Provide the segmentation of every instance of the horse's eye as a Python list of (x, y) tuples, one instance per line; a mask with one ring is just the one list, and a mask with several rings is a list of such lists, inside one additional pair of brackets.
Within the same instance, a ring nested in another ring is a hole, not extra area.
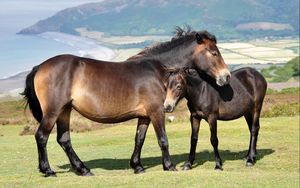
[(219, 54), (215, 51), (211, 51), (211, 53), (213, 56), (217, 56)]
[(177, 85), (176, 88), (177, 90), (181, 90), (182, 89), (181, 85)]

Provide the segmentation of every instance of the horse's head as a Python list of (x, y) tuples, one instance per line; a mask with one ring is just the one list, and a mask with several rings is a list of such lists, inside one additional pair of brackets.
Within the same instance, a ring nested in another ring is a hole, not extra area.
[(166, 82), (167, 92), (166, 97), (164, 103), (164, 108), (166, 112), (173, 112), (178, 101), (184, 97), (186, 89), (186, 74), (185, 70), (180, 70), (170, 73), (170, 74)]
[(197, 32), (195, 33), (195, 37), (197, 44), (194, 50), (193, 55), (194, 65), (197, 70), (200, 70), (206, 73), (212, 77), (217, 80), (216, 81), (217, 85), (222, 86), (228, 84), (231, 76), (230, 72), (226, 64), (225, 64), (221, 54), (216, 44), (216, 40), (215, 36), (205, 31), (201, 32)]
[(192, 31), (189, 26), (186, 31), (178, 27), (177, 27), (175, 36), (173, 37), (171, 41), (163, 42), (157, 44), (146, 48), (136, 55), (132, 56), (127, 60), (136, 60), (142, 58), (154, 58), (160, 62), (164, 66), (170, 68), (184, 68), (186, 67), (195, 69), (199, 72), (203, 72), (216, 80), (217, 85), (222, 86), (229, 83), (230, 76), (230, 72), (221, 55), (216, 45), (216, 40), (215, 36), (211, 34), (206, 31), (202, 31), (198, 32)]

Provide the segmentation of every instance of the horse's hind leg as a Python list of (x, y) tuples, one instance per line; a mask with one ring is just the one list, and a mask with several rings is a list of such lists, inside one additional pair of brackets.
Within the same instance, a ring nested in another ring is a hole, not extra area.
[(146, 134), (150, 121), (150, 119), (146, 118), (139, 118), (136, 132), (135, 141), (135, 145), (133, 153), (130, 161), (130, 165), (134, 170), (135, 173), (140, 173), (144, 172), (144, 169), (141, 163), (140, 157), (141, 153), (141, 151), (145, 138)]
[(75, 152), (72, 147), (70, 136), (69, 125), (70, 127), (70, 120), (71, 106), (67, 106), (64, 110), (60, 115), (57, 120), (57, 141), (63, 149), (67, 155), (71, 164), (72, 168), (79, 174), (83, 176), (89, 176), (93, 175), (90, 171), (83, 163), (79, 158)]
[(260, 127), (259, 119), (260, 117), (260, 110), (259, 112), (255, 112), (250, 114), (246, 114), (245, 117), (245, 118), (247, 122), (250, 133), (250, 140), (248, 152), (246, 158), (246, 166), (253, 166), (255, 163), (257, 151), (256, 148), (257, 144), (257, 140)]
[(57, 114), (56, 116), (55, 113), (50, 113), (52, 114), (45, 114), (40, 124), (38, 129), (35, 134), (35, 136), (37, 144), (39, 161), (39, 171), (45, 174), (45, 177), (51, 176), (55, 176), (55, 172), (51, 170), (48, 159), (47, 154), (47, 150), (46, 148), (48, 139), (57, 118)]
[(222, 161), (219, 154), (218, 148), (218, 144), (217, 129), (217, 119), (214, 117), (210, 117), (209, 116), (208, 121), (210, 128), (211, 135), (210, 140), (212, 145), (214, 149), (215, 161), (216, 163), (215, 170), (223, 170), (222, 165)]

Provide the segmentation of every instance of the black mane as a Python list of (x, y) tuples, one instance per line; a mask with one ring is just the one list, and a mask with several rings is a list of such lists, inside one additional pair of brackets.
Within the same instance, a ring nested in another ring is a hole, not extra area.
[(195, 32), (197, 31), (192, 31), (192, 29), (189, 25), (185, 25), (184, 28), (182, 28), (178, 26), (175, 27), (175, 31), (174, 32), (175, 34), (173, 38), (171, 39), (174, 40), (175, 40), (179, 38), (183, 37), (187, 35), (194, 34), (198, 33), (202, 38), (210, 40), (216, 43), (217, 43), (216, 37), (207, 31), (206, 30)]
[[(217, 42), (216, 37), (205, 30), (203, 31), (192, 31), (191, 27), (187, 25), (186, 24), (185, 29), (184, 29), (180, 27), (176, 26), (175, 31), (174, 30), (175, 36), (170, 40), (172, 41), (158, 43), (152, 46), (148, 47), (147, 47), (136, 55), (136, 57), (146, 57), (151, 55), (155, 55), (166, 52), (174, 48), (183, 44), (188, 44), (194, 40), (195, 40), (195, 36), (197, 32), (203, 39), (207, 39), (212, 41), (216, 43)], [(135, 56), (131, 57), (134, 58)]]
[(189, 43), (195, 40), (195, 34), (190, 33), (185, 35), (184, 35), (181, 37), (176, 38), (175, 40), (173, 37), (171, 41), (170, 41), (158, 43), (152, 46), (148, 47), (147, 47), (138, 54), (143, 54), (147, 56), (148, 55), (154, 55), (166, 52), (172, 49), (182, 45), (185, 46), (184, 44), (191, 44)]

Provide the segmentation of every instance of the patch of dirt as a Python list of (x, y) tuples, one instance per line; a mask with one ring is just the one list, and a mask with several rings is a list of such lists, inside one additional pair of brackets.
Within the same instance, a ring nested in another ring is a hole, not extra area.
[(299, 103), (299, 93), (297, 94), (272, 94), (266, 95), (265, 99), (264, 100), (262, 112), (266, 111), (273, 107), (274, 106), (280, 105), (287, 104)]
[(281, 90), (285, 88), (295, 87), (299, 87), (300, 85), (299, 86), (299, 81), (294, 81), (292, 82), (288, 82), (272, 83), (268, 83), (268, 88), (277, 90)]

